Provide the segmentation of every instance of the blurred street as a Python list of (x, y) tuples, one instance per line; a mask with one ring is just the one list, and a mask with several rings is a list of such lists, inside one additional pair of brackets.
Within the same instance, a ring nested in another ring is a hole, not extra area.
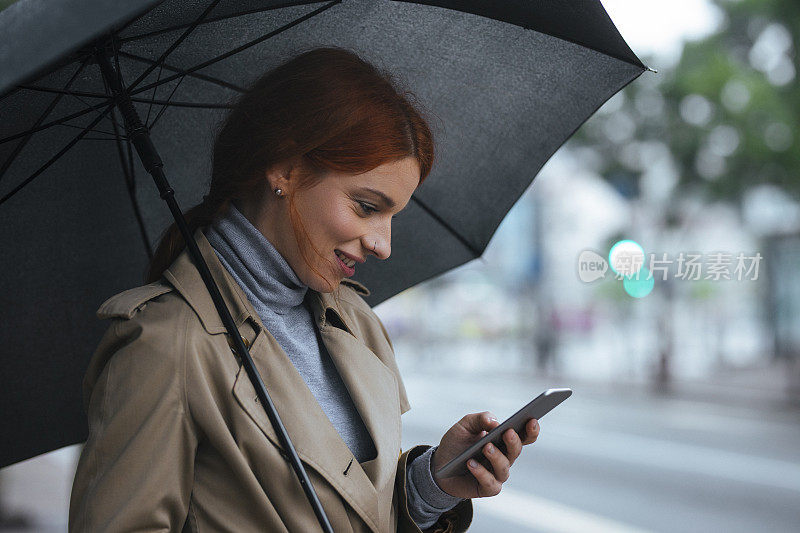
[(573, 396), (541, 420), (541, 436), (535, 445), (525, 447), (501, 493), (497, 497), (474, 500), (475, 516), (470, 532), (484, 533), (502, 531), (559, 532), (599, 531), (708, 532), (796, 531), (800, 520), (800, 413), (793, 409), (768, 408), (751, 397), (750, 401), (717, 402), (661, 397), (631, 389), (548, 381), (520, 376), (494, 377), (413, 374), (405, 379), (413, 410), (404, 415), (403, 449), (421, 443), (437, 444), (442, 434), (465, 414), (490, 410), (502, 421), (548, 387), (573, 387)]

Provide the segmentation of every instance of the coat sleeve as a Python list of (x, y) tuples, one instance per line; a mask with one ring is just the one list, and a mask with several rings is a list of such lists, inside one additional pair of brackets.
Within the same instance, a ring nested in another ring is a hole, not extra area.
[[(397, 529), (398, 533), (423, 533), (412, 518), (409, 512), (407, 500), (407, 465), (432, 446), (426, 445), (418, 445), (401, 454), (399, 458), (395, 481), (395, 500), (398, 507), (398, 525)], [(472, 520), (473, 514), (472, 499), (465, 499), (450, 510), (443, 512), (435, 524), (423, 531), (430, 533), (461, 533), (467, 530)]]
[(144, 313), (138, 313), (130, 319), (114, 319), (93, 356), (84, 381), (84, 401), (87, 407), (89, 434), (79, 460), (72, 489), (69, 513), (69, 532), (162, 531), (180, 531), (186, 519), (192, 487), (194, 461), (198, 439), (188, 408), (185, 389), (186, 316), (182, 316), (179, 328), (176, 320), (166, 320), (155, 313), (157, 320), (143, 318)]

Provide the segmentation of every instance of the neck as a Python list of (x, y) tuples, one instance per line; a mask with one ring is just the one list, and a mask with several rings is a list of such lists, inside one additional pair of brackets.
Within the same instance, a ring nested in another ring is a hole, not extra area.
[(308, 288), (298, 277), (289, 264), (267, 236), (258, 229), (232, 202), (228, 212), (221, 218), (209, 225), (206, 231), (206, 236), (224, 265), (240, 285), (260, 315), (262, 310), (283, 314), (292, 308), (301, 305)]

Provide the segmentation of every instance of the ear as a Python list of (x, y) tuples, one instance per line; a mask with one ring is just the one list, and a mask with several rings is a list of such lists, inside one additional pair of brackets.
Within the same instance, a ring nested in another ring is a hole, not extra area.
[(294, 181), (292, 173), (293, 168), (297, 165), (292, 161), (285, 161), (273, 165), (265, 171), (265, 176), (270, 186), (271, 191), (277, 189), (278, 187), (288, 192), (290, 184), (294, 186)]

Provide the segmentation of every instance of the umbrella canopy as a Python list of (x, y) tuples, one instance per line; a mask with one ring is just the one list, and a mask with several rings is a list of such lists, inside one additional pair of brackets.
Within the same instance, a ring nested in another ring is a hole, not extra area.
[(399, 76), (432, 113), (437, 152), (432, 173), (393, 224), (392, 256), (386, 261), (360, 264), (356, 278), (373, 292), (366, 300), (373, 306), (405, 289), (480, 256), (502, 220), (552, 154), (604, 102), (646, 69), (624, 42), (598, 0), (428, 1), (353, 0), (326, 2), (259, 0), (60, 0), (22, 0), (0, 13), (0, 225), (3, 313), (0, 334), (4, 383), (0, 395), (3, 425), (0, 467), (86, 438), (87, 428), (81, 402), (81, 381), (89, 359), (106, 326), (93, 316), (100, 303), (119, 291), (142, 284), (149, 257), (171, 216), (132, 148), (90, 46), (113, 35), (113, 61), (163, 161), (166, 175), (183, 210), (199, 203), (208, 189), (213, 131), (233, 99), (266, 70), (314, 46), (343, 46)]

